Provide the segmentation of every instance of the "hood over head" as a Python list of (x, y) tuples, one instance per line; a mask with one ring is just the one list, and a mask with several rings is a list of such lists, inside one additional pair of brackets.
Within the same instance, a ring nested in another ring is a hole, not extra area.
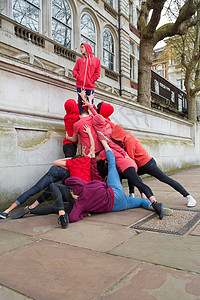
[(92, 51), (92, 47), (87, 43), (81, 43), (81, 45), (84, 45), (86, 49), (88, 56), (89, 57), (93, 57)]
[(84, 187), (87, 183), (87, 182), (80, 178), (76, 177), (70, 177), (65, 180), (65, 184), (72, 190), (74, 194), (80, 196), (81, 192), (83, 191)]
[(97, 107), (98, 107), (98, 113), (102, 115), (104, 118), (108, 118), (114, 111), (114, 110), (113, 106), (107, 103), (103, 102), (102, 102), (100, 103), (99, 103)]
[(123, 142), (124, 138), (127, 136), (127, 132), (122, 127), (118, 125), (114, 126), (114, 127), (112, 131), (111, 136), (114, 140)]
[(73, 99), (69, 99), (65, 102), (64, 107), (65, 109), (67, 114), (76, 114), (78, 113), (79, 115), (79, 111), (78, 106), (75, 100)]

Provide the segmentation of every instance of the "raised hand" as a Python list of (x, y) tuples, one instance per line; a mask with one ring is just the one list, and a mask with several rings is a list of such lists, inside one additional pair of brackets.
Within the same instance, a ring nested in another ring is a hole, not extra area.
[(86, 93), (84, 89), (81, 89), (81, 90), (80, 94), (79, 92), (77, 93), (81, 96), (82, 100), (85, 100), (85, 97)]

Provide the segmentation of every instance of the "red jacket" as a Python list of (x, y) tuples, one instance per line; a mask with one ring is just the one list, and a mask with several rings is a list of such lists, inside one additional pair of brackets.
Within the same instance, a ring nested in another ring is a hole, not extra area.
[(91, 46), (90, 45), (86, 43), (81, 43), (85, 46), (88, 56), (89, 57), (84, 56), (83, 58), (79, 58), (77, 61), (73, 70), (73, 75), (75, 79), (76, 77), (76, 87), (81, 88), (83, 88), (89, 90), (94, 90), (95, 86), (95, 82), (100, 76), (101, 68), (101, 64), (99, 59), (95, 57), (93, 57), (92, 50)]
[(135, 160), (136, 163), (138, 167), (142, 167), (143, 166), (148, 162), (149, 162), (151, 158), (138, 139), (130, 132), (126, 132), (121, 126), (117, 125), (115, 125), (112, 130), (111, 136), (114, 140), (119, 141), (121, 141), (123, 145), (123, 147), (126, 151), (130, 157), (131, 159)]
[[(64, 106), (66, 111), (66, 115), (64, 117), (65, 129), (69, 136), (72, 137), (73, 135), (73, 127), (74, 123), (78, 121), (79, 119), (79, 109), (77, 104), (75, 100), (73, 99), (69, 99), (65, 102)], [(65, 138), (63, 140), (63, 145), (66, 144), (71, 144), (72, 142)]]

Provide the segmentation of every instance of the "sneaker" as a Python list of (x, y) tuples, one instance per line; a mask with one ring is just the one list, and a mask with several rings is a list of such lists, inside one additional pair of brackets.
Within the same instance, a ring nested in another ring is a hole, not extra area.
[(65, 215), (61, 215), (58, 219), (58, 224), (61, 225), (62, 228), (65, 229), (67, 228), (69, 223), (68, 215), (66, 212)]
[(169, 208), (165, 208), (164, 206), (164, 214), (165, 216), (169, 216), (173, 215), (173, 210)]
[(0, 218), (5, 219), (8, 217), (8, 214), (4, 212), (0, 212)]
[(189, 195), (185, 198), (187, 198), (187, 207), (192, 207), (196, 206), (197, 202), (191, 195)]
[(22, 218), (23, 216), (29, 212), (29, 207), (27, 206), (21, 210), (16, 212), (11, 215), (11, 218), (14, 219)]
[(97, 131), (98, 138), (102, 141), (104, 140), (104, 142), (105, 140), (108, 144), (110, 141), (104, 134), (99, 131)]
[(159, 215), (159, 219), (162, 219), (164, 215), (164, 208), (162, 203), (153, 202), (152, 205), (152, 206), (157, 214)]
[(134, 193), (130, 193), (129, 196), (130, 197), (135, 198), (135, 197)]

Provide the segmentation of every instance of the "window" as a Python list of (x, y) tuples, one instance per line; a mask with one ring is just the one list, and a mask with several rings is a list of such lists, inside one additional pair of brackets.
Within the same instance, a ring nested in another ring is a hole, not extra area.
[(71, 9), (68, 2), (65, 0), (53, 0), (52, 3), (52, 35), (54, 40), (59, 43), (68, 48), (71, 48), (71, 40), (72, 22), (72, 18)]
[(110, 70), (114, 70), (114, 40), (112, 35), (110, 31), (111, 30), (105, 29), (103, 33), (103, 59), (105, 67), (109, 68)]
[(132, 25), (133, 23), (133, 4), (130, 0), (129, 2), (129, 21)]
[(92, 52), (94, 56), (95, 54), (96, 36), (95, 30), (95, 26), (94, 22), (92, 18), (89, 14), (85, 13), (84, 13), (81, 18), (81, 43), (88, 43), (92, 48)]
[(177, 82), (177, 86), (179, 89), (183, 89), (183, 83), (182, 79), (178, 79)]
[(40, 10), (40, 0), (13, 0), (13, 16), (15, 21), (29, 28), (34, 31), (39, 32), (39, 28)]
[(104, 0), (112, 7), (113, 7), (113, 0)]
[(130, 77), (132, 81), (134, 78), (134, 58), (132, 57), (130, 57)]
[(158, 65), (157, 68), (157, 73), (162, 76), (162, 65)]

